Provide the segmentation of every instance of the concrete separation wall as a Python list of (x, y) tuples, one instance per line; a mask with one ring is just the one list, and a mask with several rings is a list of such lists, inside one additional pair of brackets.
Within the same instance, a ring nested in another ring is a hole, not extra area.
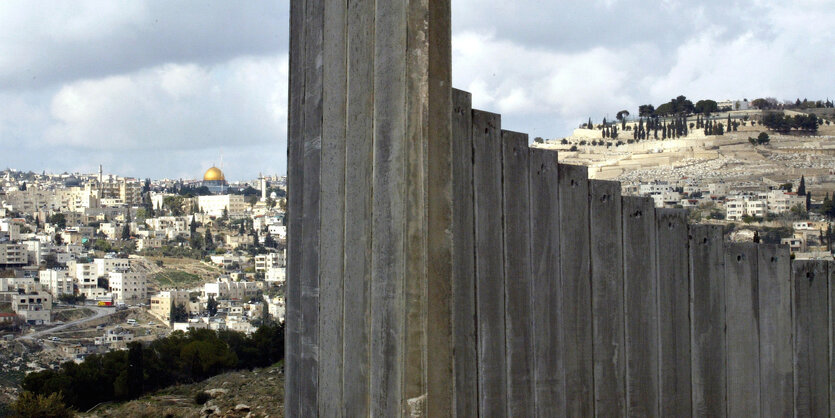
[(747, 244), (725, 245), (720, 226), (687, 225), (685, 212), (654, 208), (650, 199), (621, 196), (619, 183), (589, 179), (587, 167), (559, 164), (556, 151), (528, 148), (528, 135), (501, 130), (501, 115), (471, 109), (471, 94), (450, 88), (450, 1), (295, 0), (291, 2), (288, 176), (288, 254), (286, 346), (286, 416), (407, 417), (540, 416), (829, 416), (834, 399), (835, 267), (826, 261), (791, 262), (787, 247)]

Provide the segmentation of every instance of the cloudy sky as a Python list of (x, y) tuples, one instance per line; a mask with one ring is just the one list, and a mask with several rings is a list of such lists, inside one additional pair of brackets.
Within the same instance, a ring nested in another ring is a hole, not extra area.
[[(57, 1), (5, 0), (0, 3), (0, 169), (94, 172), (101, 162), (106, 172), (139, 177), (193, 178), (221, 160), (230, 180), (247, 179), (263, 173), (285, 173), (286, 167), (288, 0), (232, 2), (228, 1)], [(835, 97), (835, 0), (764, 1), (592, 0), (453, 0), (453, 85), (472, 92), (475, 107), (503, 114), (503, 127), (548, 138), (567, 136), (573, 127), (590, 117), (596, 120), (645, 103), (659, 104), (682, 93), (692, 99), (720, 99), (768, 97), (782, 99)]]

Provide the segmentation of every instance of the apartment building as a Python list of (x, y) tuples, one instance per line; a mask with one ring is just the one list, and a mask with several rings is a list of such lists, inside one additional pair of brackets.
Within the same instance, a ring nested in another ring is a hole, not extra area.
[(28, 264), (28, 252), (25, 245), (12, 243), (2, 243), (0, 246), (0, 267), (4, 267), (23, 266)]
[(114, 301), (118, 303), (132, 304), (139, 303), (144, 303), (147, 297), (147, 277), (142, 273), (123, 271), (119, 272), (111, 271), (108, 276), (109, 282), (109, 286), (108, 290), (112, 293)]
[(172, 319), (171, 316), (173, 307), (181, 304), (187, 307), (190, 301), (189, 292), (184, 290), (171, 290), (169, 291), (164, 291), (151, 297), (149, 310), (151, 314), (165, 323), (170, 323)]
[(42, 291), (31, 291), (20, 294), (13, 298), (12, 303), (12, 307), (16, 314), (23, 320), (28, 323), (37, 325), (42, 324), (47, 324), (51, 322), (52, 297), (49, 293)]
[(213, 217), (218, 217), (222, 216), (225, 209), (231, 219), (244, 216), (247, 206), (243, 195), (213, 195), (211, 196), (197, 196), (197, 202), (199, 211)]
[(55, 298), (57, 298), (64, 294), (74, 294), (74, 283), (73, 279), (65, 269), (48, 269), (39, 272), (39, 282), (42, 288), (49, 293)]

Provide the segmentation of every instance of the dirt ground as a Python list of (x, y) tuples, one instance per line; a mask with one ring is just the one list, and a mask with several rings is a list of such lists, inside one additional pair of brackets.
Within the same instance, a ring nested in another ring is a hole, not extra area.
[[(156, 290), (164, 290), (179, 287), (199, 285), (203, 283), (214, 281), (221, 274), (221, 270), (212, 264), (198, 260), (186, 258), (154, 257), (131, 257), (131, 265), (134, 270), (146, 274), (149, 278), (149, 285)], [(161, 260), (162, 266), (157, 265)]]

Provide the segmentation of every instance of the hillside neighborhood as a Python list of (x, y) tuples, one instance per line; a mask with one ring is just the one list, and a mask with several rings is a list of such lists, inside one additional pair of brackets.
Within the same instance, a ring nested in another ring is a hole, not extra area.
[(0, 327), (3, 337), (2, 393), (13, 399), (23, 373), (60, 367), (64, 361), (83, 362), (89, 355), (126, 350), (133, 341), (151, 342), (177, 331), (201, 330), (232, 331), (251, 336), (265, 321), (283, 321), (286, 233), (283, 218), (285, 178), (263, 176), (250, 182), (228, 183), (220, 169), (212, 167), (201, 180), (142, 180), (102, 174), (57, 174), (22, 172), (10, 169), (0, 172)]

